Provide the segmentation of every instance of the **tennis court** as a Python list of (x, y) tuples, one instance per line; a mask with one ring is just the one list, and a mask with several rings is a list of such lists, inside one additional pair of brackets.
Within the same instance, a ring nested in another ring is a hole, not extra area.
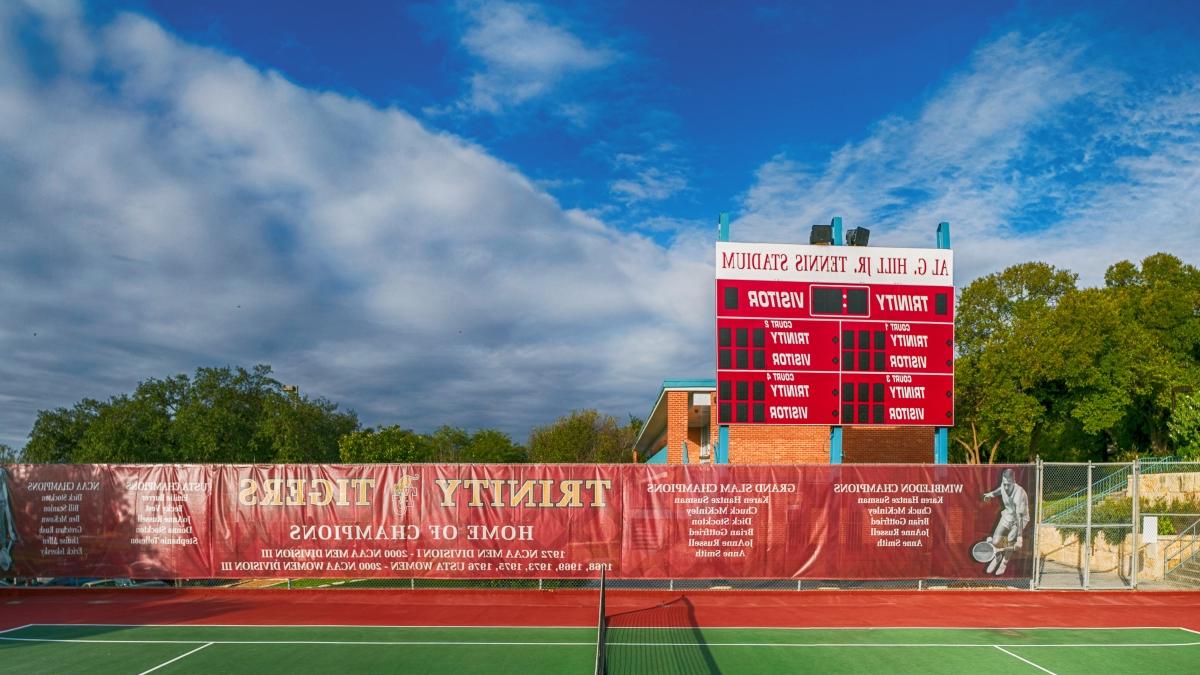
[[(0, 663), (8, 673), (139, 673), (381, 672), (407, 670), (426, 673), (518, 672), (527, 673), (587, 673), (595, 668), (596, 630), (583, 627), (514, 627), (115, 625), (26, 625), (0, 633)], [(651, 626), (610, 627), (605, 653), (608, 673), (746, 673), (789, 672), (1004, 673), (1195, 672), (1200, 665), (1200, 633), (1181, 628), (1061, 629), (914, 629), (714, 628)]]

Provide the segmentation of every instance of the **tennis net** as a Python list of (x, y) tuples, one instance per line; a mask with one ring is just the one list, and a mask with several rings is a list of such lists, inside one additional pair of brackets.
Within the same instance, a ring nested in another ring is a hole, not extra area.
[[(598, 639), (597, 674), (620, 675), (628, 673), (677, 673), (689, 675), (711, 675), (719, 672), (696, 619), (694, 606), (686, 596), (681, 595), (674, 599), (644, 608), (607, 615), (601, 618)], [(601, 606), (606, 607), (606, 599), (601, 599)]]

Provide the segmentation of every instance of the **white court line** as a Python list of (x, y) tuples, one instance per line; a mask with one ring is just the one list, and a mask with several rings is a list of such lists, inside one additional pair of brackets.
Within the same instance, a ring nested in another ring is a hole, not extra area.
[[(574, 626), (478, 625), (416, 625), (340, 624), (225, 624), (205, 623), (201, 624), (185, 623), (161, 624), (95, 623), (36, 623), (18, 627), (25, 628), (36, 626), (57, 627), (86, 626), (91, 627), (126, 627), (183, 628), (223, 627), (236, 628), (284, 628), (288, 629), (305, 628), (347, 628), (370, 629), (436, 629), (440, 628), (453, 629), (583, 629), (594, 630), (595, 626), (580, 625)], [(16, 628), (7, 630), (19, 630)]]
[(595, 646), (595, 641), (579, 642), (529, 642), (507, 641), (445, 641), (439, 640), (417, 641), (314, 641), (310, 640), (274, 641), (267, 640), (255, 641), (217, 640), (213, 641), (199, 640), (133, 640), (25, 638), (4, 637), (0, 636), (0, 640), (23, 642), (115, 644), (201, 644), (205, 646), (213, 644), (224, 645), (330, 645), (405, 646), (412, 645), (427, 646), (431, 645), (468, 646), (474, 645), (491, 646)]
[[(435, 645), (460, 646), (594, 646), (594, 641), (582, 642), (465, 641), (432, 640), (364, 641), (261, 640), (127, 640), (72, 638), (21, 638), (0, 636), (0, 641), (63, 643), (124, 644), (207, 644), (234, 645), (356, 645), (378, 646)], [(608, 646), (651, 647), (746, 647), (779, 648), (974, 648), (1000, 647), (993, 643), (775, 643), (750, 642), (609, 642)], [(1110, 643), (1106, 644), (1080, 643), (1032, 644), (1012, 643), (1004, 646), (1016, 648), (1131, 648), (1200, 646), (1200, 642), (1180, 643)]]
[(15, 627), (3, 630), (0, 630), (0, 634), (17, 631), (37, 625), (38, 624), (27, 624)]
[(212, 645), (212, 643), (207, 643), (181, 655), (162, 663), (139, 674), (140, 675), (145, 675), (197, 652), (207, 647)]
[[(699, 628), (704, 631), (727, 630), (812, 631), (887, 631), (908, 630), (931, 631), (1116, 631), (1139, 630), (1181, 630), (1200, 635), (1200, 631), (1180, 627), (1160, 626), (1131, 626), (1109, 627), (1085, 626), (1076, 627), (1062, 626), (898, 626), (714, 626)], [(200, 624), (184, 623), (162, 624), (94, 623), (35, 623), (0, 632), (1, 633), (36, 626), (58, 627), (63, 626), (134, 627), (179, 628), (210, 627), (255, 628), (351, 628), (374, 629), (531, 629), (594, 629), (596, 626), (582, 625), (573, 626), (483, 625), (419, 625), (415, 624), (393, 625), (363, 624), (226, 624), (206, 623)], [(692, 626), (680, 627), (660, 627), (659, 630), (695, 630)]]
[(1031, 661), (1013, 653), (995, 644), (995, 648), (1005, 653), (1042, 671), (1051, 675), (1056, 675), (1055, 673)]

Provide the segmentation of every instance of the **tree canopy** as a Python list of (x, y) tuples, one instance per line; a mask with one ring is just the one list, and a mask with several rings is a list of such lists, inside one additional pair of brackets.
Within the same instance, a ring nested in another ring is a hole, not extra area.
[(1197, 386), (1200, 369), (1200, 271), (1172, 256), (1161, 252), (1143, 260), (1140, 266), (1124, 260), (1107, 269), (1105, 287), (1079, 289), (1076, 274), (1041, 263), (1025, 263), (975, 280), (961, 293), (956, 318), (956, 438), (968, 454), (998, 443), (997, 461), (1028, 461), (1033, 459), (1110, 461), (1140, 454), (1170, 455), (1174, 449), (1169, 424), (1174, 390)]
[(549, 425), (536, 428), (532, 431), (529, 443), (529, 454), (532, 461), (550, 463), (620, 463), (632, 461), (632, 448), (643, 421), (631, 416), (627, 424), (622, 425), (614, 416), (602, 414), (594, 410), (579, 410), (566, 415)]
[(132, 394), (118, 394), (103, 402), (85, 398), (73, 407), (40, 411), (23, 452), (24, 462), (329, 462), (338, 460), (338, 439), (359, 427), (356, 414), (350, 411), (339, 411), (337, 405), (322, 398), (312, 399), (295, 391), (288, 391), (271, 376), (271, 367), (260, 365), (248, 371), (240, 367), (199, 368), (191, 378), (185, 375), (142, 381)]

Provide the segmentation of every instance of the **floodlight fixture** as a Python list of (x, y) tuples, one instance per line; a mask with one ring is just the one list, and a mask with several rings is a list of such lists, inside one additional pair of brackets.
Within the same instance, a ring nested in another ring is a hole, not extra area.
[(870, 229), (859, 227), (848, 230), (846, 234), (846, 245), (851, 246), (867, 246), (870, 233)]
[(833, 229), (832, 225), (813, 225), (810, 236), (810, 244), (817, 245), (833, 245)]

